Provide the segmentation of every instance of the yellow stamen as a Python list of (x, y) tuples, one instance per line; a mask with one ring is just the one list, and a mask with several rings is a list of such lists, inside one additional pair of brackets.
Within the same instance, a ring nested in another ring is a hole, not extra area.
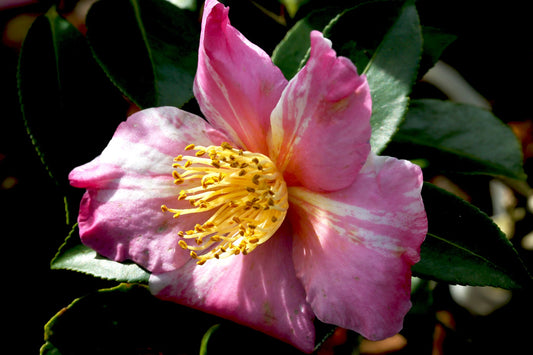
[(200, 265), (211, 259), (219, 259), (238, 254), (246, 255), (265, 242), (274, 234), (284, 220), (288, 207), (287, 188), (282, 176), (272, 161), (264, 155), (234, 148), (227, 142), (220, 145), (204, 147), (190, 144), (184, 150), (196, 150), (195, 154), (178, 156), (173, 160), (178, 161), (186, 160), (184, 165), (174, 164), (175, 169), (172, 174), (175, 183), (185, 187), (178, 193), (178, 200), (186, 200), (190, 202), (190, 208), (170, 208), (165, 205), (161, 206), (162, 212), (172, 212), (174, 219), (184, 215), (209, 211), (212, 213), (203, 224), (198, 224), (191, 230), (177, 232), (180, 239), (178, 244), (181, 248), (189, 250), (191, 256)]

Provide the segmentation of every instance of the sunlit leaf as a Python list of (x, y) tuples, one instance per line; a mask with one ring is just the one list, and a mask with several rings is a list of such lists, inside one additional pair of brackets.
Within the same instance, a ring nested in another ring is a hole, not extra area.
[(105, 258), (99, 255), (93, 250), (79, 243), (78, 231), (77, 227), (75, 227), (52, 261), (51, 266), (52, 269), (62, 269), (80, 272), (105, 279), (123, 282), (137, 282), (148, 283), (149, 273), (134, 263), (120, 263)]
[(420, 25), (416, 8), (413, 1), (402, 2), (398, 1), (380, 1), (366, 3), (346, 11), (333, 20), (325, 29), (325, 33), (332, 41), (334, 47), (340, 55), (348, 56), (355, 64), (359, 71), (367, 76), (372, 98), (372, 115), (371, 119), (372, 131), (371, 144), (373, 152), (380, 153), (385, 147), (403, 119), (408, 103), (408, 98), (417, 75), (419, 63), (422, 51), (422, 39)]

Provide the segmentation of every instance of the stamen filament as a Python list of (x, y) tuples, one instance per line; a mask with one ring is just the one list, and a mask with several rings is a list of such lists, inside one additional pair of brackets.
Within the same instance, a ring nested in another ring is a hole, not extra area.
[[(173, 163), (173, 177), (176, 184), (184, 184), (178, 195), (178, 200), (189, 201), (191, 208), (170, 208), (165, 205), (161, 207), (162, 211), (173, 213), (174, 218), (190, 214), (216, 210), (203, 224), (198, 224), (192, 229), (179, 232), (179, 246), (190, 251), (190, 255), (200, 265), (211, 259), (220, 259), (239, 254), (248, 254), (271, 237), (283, 222), (288, 208), (287, 188), (282, 176), (273, 162), (267, 157), (261, 154), (233, 148), (229, 143), (224, 142), (219, 146), (210, 146), (206, 147), (189, 144), (184, 150), (197, 151), (191, 155), (178, 155), (173, 161), (186, 163)], [(189, 244), (192, 239), (194, 244)]]

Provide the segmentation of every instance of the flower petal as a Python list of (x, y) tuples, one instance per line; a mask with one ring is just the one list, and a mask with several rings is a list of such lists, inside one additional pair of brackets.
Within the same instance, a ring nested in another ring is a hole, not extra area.
[(402, 328), (403, 318), (410, 307), (410, 267), (419, 260), (419, 249), (427, 231), (427, 221), (421, 196), (422, 177), (419, 167), (408, 162), (387, 157), (376, 157), (371, 153), (368, 160), (354, 184), (348, 188), (337, 192), (321, 194), (299, 187), (290, 188), (291, 220), (297, 235), (294, 242), (293, 253), (297, 275), (302, 281), (307, 293), (307, 298), (319, 320), (353, 330), (372, 340), (382, 339), (396, 334)]
[(247, 150), (266, 154), (266, 135), (269, 124), (270, 114), (277, 102), (287, 82), (280, 70), (273, 64), (270, 58), (263, 50), (247, 40), (243, 35), (230, 24), (228, 17), (228, 8), (214, 0), (206, 2), (203, 19), (198, 61), (198, 67), (194, 85), (195, 96), (207, 120), (216, 127), (226, 132), (236, 144)]
[(190, 259), (188, 254), (177, 246), (177, 231), (184, 229), (189, 229), (201, 219), (205, 220), (206, 216), (184, 216), (177, 219), (172, 219), (172, 214), (161, 212), (161, 204), (179, 208), (179, 203), (189, 203), (176, 198), (183, 187), (176, 186), (173, 182), (172, 171), (173, 158), (183, 152), (183, 148), (191, 142), (199, 144), (219, 144), (228, 138), (213, 129), (201, 118), (175, 108), (167, 107), (141, 111), (129, 117), (127, 121), (120, 124), (109, 144), (98, 158), (73, 170), (69, 177), (72, 186), (87, 189), (81, 203), (78, 219), (81, 241), (104, 256), (117, 261), (131, 260), (154, 272), (162, 272), (172, 270)]
[(314, 344), (313, 314), (309, 305), (305, 300), (305, 295), (302, 285), (296, 277), (291, 259), (291, 239), (287, 227), (283, 225), (271, 239), (248, 255), (237, 255), (218, 260), (211, 260), (199, 267), (193, 260), (176, 271), (159, 275), (152, 275), (150, 279), (150, 290), (158, 297), (204, 311), (256, 329), (289, 343), (306, 352), (312, 352)]
[(331, 42), (323, 37), (320, 32), (315, 31), (311, 32), (311, 51), (309, 60), (302, 70), (290, 81), (271, 117), (271, 131), (269, 137), (270, 156), (277, 161), (278, 168), (285, 171), (286, 179), (290, 185), (301, 185), (315, 191), (333, 191), (349, 186), (365, 162), (369, 152), (371, 103), (370, 93), (366, 77), (358, 75), (355, 67), (347, 58), (337, 57), (335, 52), (331, 47)]

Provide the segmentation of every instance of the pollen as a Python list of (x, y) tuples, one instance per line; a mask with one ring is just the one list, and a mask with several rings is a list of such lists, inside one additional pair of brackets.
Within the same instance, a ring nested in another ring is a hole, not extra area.
[(219, 146), (199, 146), (191, 143), (185, 147), (184, 151), (196, 151), (189, 155), (178, 155), (174, 160), (172, 176), (175, 184), (181, 186), (176, 200), (185, 200), (189, 202), (185, 208), (172, 208), (165, 205), (161, 206), (161, 211), (172, 213), (175, 219), (190, 214), (209, 212), (204, 223), (195, 225), (192, 229), (178, 232), (178, 246), (187, 250), (200, 266), (212, 259), (219, 259), (240, 254), (246, 255), (271, 238), (280, 226), (286, 215), (288, 207), (288, 196), (286, 184), (274, 163), (265, 155), (234, 148), (228, 143), (224, 142)]

